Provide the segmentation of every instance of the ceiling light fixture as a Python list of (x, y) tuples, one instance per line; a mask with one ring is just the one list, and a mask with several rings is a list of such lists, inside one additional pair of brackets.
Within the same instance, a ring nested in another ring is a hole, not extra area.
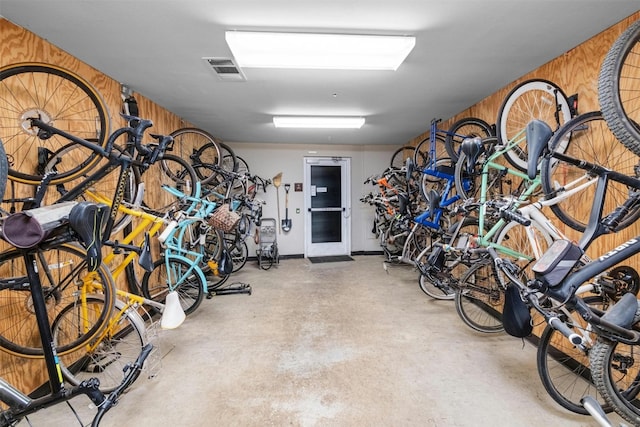
[(407, 36), (359, 35), (337, 34), (258, 32), (240, 31), (226, 31), (226, 40), (236, 60), (241, 67), (272, 68), (334, 69), (373, 70), (396, 70), (415, 46), (415, 37)]
[(324, 116), (273, 116), (273, 122), (276, 128), (341, 128), (345, 129), (350, 128), (361, 128), (365, 122), (365, 118), (361, 117), (346, 117)]

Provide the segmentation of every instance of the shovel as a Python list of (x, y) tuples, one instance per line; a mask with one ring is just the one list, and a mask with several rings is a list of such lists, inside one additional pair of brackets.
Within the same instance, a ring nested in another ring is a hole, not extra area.
[[(281, 223), (280, 219), (279, 200), (279, 188), (281, 184), (282, 176), (282, 172), (281, 172), (274, 176), (272, 180), (273, 184), (276, 188), (277, 192), (276, 194), (277, 198), (277, 211), (278, 223)], [(280, 234), (282, 231), (282, 225), (280, 228)]]
[(291, 229), (292, 224), (292, 220), (288, 217), (288, 197), (290, 186), (290, 184), (285, 184), (284, 186), (286, 195), (285, 200), (285, 219), (282, 220), (282, 230), (285, 232), (289, 232)]

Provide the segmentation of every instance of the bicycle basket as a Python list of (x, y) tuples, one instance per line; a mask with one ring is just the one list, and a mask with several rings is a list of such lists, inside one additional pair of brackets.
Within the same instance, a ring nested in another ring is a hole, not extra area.
[(208, 221), (209, 224), (215, 228), (223, 231), (224, 232), (229, 232), (234, 230), (238, 224), (240, 219), (240, 215), (230, 209), (230, 204), (223, 204), (212, 213)]

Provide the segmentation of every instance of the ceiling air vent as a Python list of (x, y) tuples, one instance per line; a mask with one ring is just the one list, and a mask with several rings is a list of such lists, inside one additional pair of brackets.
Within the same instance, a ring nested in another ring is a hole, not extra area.
[(214, 71), (221, 80), (226, 81), (246, 81), (246, 78), (240, 68), (232, 58), (208, 57), (204, 57), (204, 59)]

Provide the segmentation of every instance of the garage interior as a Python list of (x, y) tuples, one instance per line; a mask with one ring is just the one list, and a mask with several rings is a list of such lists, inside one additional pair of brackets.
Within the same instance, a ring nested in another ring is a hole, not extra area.
[[(431, 300), (418, 288), (419, 273), (409, 265), (386, 263), (377, 237), (371, 232), (374, 208), (358, 200), (373, 188), (364, 181), (386, 169), (393, 153), (404, 145), (414, 146), (429, 136), (429, 121), (439, 117), (443, 129), (464, 117), (477, 117), (493, 124), (502, 101), (514, 86), (529, 79), (546, 79), (559, 85), (567, 95), (577, 95), (579, 112), (599, 111), (597, 87), (600, 63), (616, 38), (640, 17), (635, 1), (555, 1), (422, 2), (342, 1), (167, 1), (147, 2), (0, 0), (0, 68), (23, 62), (48, 63), (71, 70), (92, 83), (108, 105), (113, 128), (120, 127), (123, 93), (134, 96), (142, 116), (154, 121), (152, 133), (165, 134), (188, 127), (204, 129), (246, 161), (252, 173), (272, 182), (256, 194), (264, 203), (262, 216), (275, 219), (279, 261), (267, 270), (259, 267), (260, 244), (248, 238), (249, 261), (229, 278), (229, 283), (249, 287), (252, 293), (220, 294), (208, 299), (175, 330), (157, 330), (155, 364), (107, 415), (101, 425), (166, 425), (309, 426), (476, 426), (503, 425), (596, 426), (593, 419), (564, 410), (548, 396), (536, 372), (536, 340), (476, 333), (461, 323), (450, 301)], [(416, 36), (416, 45), (396, 71), (294, 70), (243, 68), (233, 82), (215, 72), (208, 58), (233, 58), (224, 31), (278, 31)], [(317, 161), (346, 162), (343, 243), (338, 249), (312, 246), (310, 210), (311, 184), (306, 167)], [(277, 129), (271, 119), (278, 115), (358, 116), (366, 119), (361, 129)], [(29, 393), (41, 381), (42, 365), (0, 352), (1, 376), (23, 384)], [(64, 404), (31, 415), (33, 425), (75, 425), (75, 416)], [(602, 253), (640, 233), (636, 225), (623, 232), (606, 236), (590, 247), (590, 254)], [(350, 262), (311, 263), (310, 256), (351, 256)], [(93, 411), (80, 396), (71, 402), (82, 418)], [(29, 194), (28, 185), (14, 183), (14, 194)], [(614, 423), (623, 421), (616, 413), (607, 415)], [(286, 215), (290, 230), (281, 230)]]

